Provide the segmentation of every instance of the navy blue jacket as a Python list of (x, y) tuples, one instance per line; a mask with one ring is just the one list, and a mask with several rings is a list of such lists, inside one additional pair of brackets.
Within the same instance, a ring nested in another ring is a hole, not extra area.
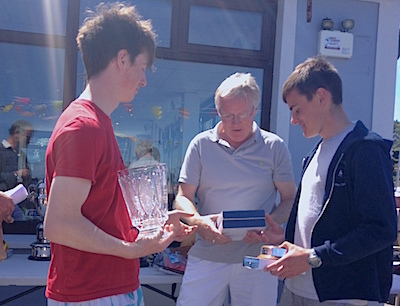
[[(392, 279), (392, 260), (393, 256), (392, 245), (397, 237), (397, 222), (393, 189), (393, 170), (390, 154), (392, 142), (383, 139), (375, 133), (369, 132), (362, 122), (358, 121), (353, 131), (348, 134), (338, 148), (328, 169), (324, 198), (321, 213), (312, 230), (311, 245), (322, 260), (322, 267), (312, 269), (313, 281), (320, 301), (344, 299), (357, 299), (384, 302), (388, 300)], [(301, 191), (300, 183), (288, 223), (286, 231), (286, 240), (293, 243), (299, 198)], [(302, 176), (318, 146), (318, 144), (306, 158), (303, 165)]]
[(12, 147), (5, 148), (0, 140), (0, 190), (3, 191), (13, 188), (18, 184), (16, 176), (15, 177), (14, 172), (18, 170), (18, 157), (17, 153), (13, 151)]

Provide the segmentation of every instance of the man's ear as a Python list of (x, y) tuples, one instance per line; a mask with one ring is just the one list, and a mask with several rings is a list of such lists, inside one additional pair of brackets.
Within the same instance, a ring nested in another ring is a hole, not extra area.
[(326, 103), (330, 100), (332, 99), (329, 91), (322, 87), (321, 87), (317, 89), (315, 94), (319, 99), (320, 103)]
[(122, 69), (124, 65), (128, 63), (129, 58), (129, 54), (126, 49), (121, 49), (117, 54), (116, 60), (117, 62), (118, 67)]

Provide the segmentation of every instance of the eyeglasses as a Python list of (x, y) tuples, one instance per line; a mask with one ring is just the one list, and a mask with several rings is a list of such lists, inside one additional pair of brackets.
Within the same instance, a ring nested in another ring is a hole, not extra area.
[(230, 114), (220, 114), (220, 116), (221, 120), (226, 121), (233, 121), (235, 117), (236, 117), (238, 121), (240, 121), (244, 120), (248, 118), (253, 114), (255, 108), (253, 105), (251, 112), (249, 113), (240, 113), (236, 115)]

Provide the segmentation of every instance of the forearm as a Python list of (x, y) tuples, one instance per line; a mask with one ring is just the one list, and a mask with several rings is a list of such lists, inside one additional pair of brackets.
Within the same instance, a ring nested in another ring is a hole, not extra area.
[(276, 182), (274, 183), (280, 195), (281, 202), (279, 204), (275, 209), (270, 215), (274, 219), (276, 223), (281, 224), (287, 222), (293, 205), (296, 193), (296, 189), (294, 181), (286, 181), (282, 182)]
[[(82, 206), (87, 198), (91, 188), (91, 183), (89, 180), (67, 177), (55, 177), (52, 182), (49, 194), (48, 201), (44, 223), (44, 234), (49, 241), (63, 245), (83, 251), (117, 256), (125, 258), (137, 258), (142, 256), (145, 248), (140, 248), (140, 243), (132, 243), (126, 242), (111, 235), (102, 230), (82, 214)], [(149, 253), (153, 250), (150, 248)]]
[[(328, 210), (332, 215), (339, 216), (339, 212), (345, 212), (341, 218), (335, 222), (336, 230), (335, 235), (336, 239), (329, 240), (313, 233), (313, 243), (319, 251), (325, 262), (334, 265), (347, 264), (385, 249), (390, 248), (397, 237), (397, 222), (393, 192), (392, 170), (390, 156), (380, 148), (375, 141), (365, 141), (347, 155), (353, 157), (345, 162), (349, 169), (345, 174), (346, 189), (334, 189), (333, 194), (337, 196), (332, 198), (329, 203), (336, 211)], [(330, 220), (328, 215), (318, 221), (321, 227), (326, 225), (322, 220)], [(370, 178), (374, 178), (373, 183)]]
[(288, 219), (292, 208), (294, 199), (286, 199), (279, 203), (279, 204), (271, 214), (271, 216), (274, 220), (276, 223), (281, 224), (286, 223)]
[(196, 225), (198, 218), (199, 220), (200, 215), (197, 210), (194, 204), (191, 200), (184, 196), (178, 194), (175, 199), (174, 204), (175, 208), (189, 213), (192, 213), (194, 215), (191, 217), (187, 217), (183, 218), (184, 221), (191, 225)]
[(370, 220), (365, 223), (361, 224), (341, 237), (334, 240), (324, 239), (326, 240), (318, 239), (313, 247), (320, 254), (324, 264), (331, 265), (346, 265), (381, 251), (392, 246), (395, 238), (395, 229), (388, 230), (389, 225), (376, 223), (374, 224), (372, 220)]
[(49, 214), (49, 215), (46, 214), (44, 225), (44, 233), (47, 239), (55, 243), (63, 245), (83, 251), (99, 254), (113, 255), (125, 258), (136, 258), (141, 257), (139, 253), (134, 254), (130, 244), (108, 234), (96, 226), (82, 215), (66, 219)]
[(4, 185), (6, 188), (7, 189), (11, 189), (7, 186), (15, 186), (17, 183), (17, 176), (15, 172), (1, 172), (0, 177), (0, 184)]

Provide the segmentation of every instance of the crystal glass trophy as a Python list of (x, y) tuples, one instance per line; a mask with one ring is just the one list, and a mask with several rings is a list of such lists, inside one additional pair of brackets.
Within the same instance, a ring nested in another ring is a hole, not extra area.
[(131, 221), (133, 226), (137, 228), (140, 236), (151, 236), (163, 227), (168, 218), (168, 204), (167, 181), (167, 175), (166, 164), (162, 163), (125, 169), (118, 171), (118, 179)]

